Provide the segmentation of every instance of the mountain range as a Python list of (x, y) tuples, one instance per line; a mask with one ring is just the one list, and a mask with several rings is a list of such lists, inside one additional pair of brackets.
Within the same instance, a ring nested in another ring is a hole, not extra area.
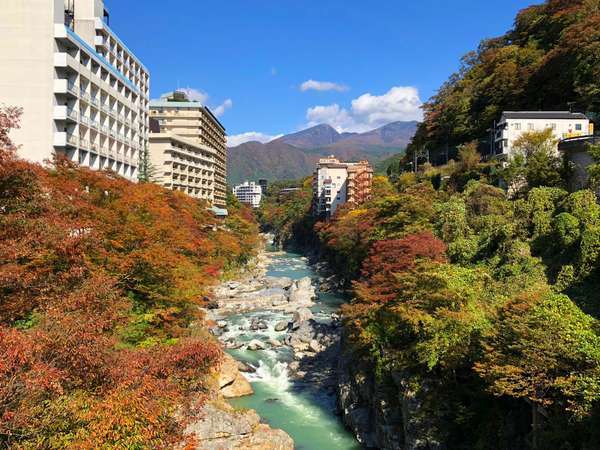
[(286, 135), (264, 144), (256, 141), (247, 142), (228, 149), (228, 173), (229, 183), (233, 185), (248, 180), (266, 179), (270, 181), (301, 178), (312, 173), (318, 159), (332, 154), (345, 161), (367, 159), (374, 165), (381, 161), (405, 150), (416, 130), (418, 122), (409, 122), (394, 122), (364, 133), (340, 133), (328, 124), (322, 124), (294, 133)]

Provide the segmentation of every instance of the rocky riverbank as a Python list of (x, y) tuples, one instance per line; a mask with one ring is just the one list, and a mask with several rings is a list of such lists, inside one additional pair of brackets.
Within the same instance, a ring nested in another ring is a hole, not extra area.
[[(314, 428), (320, 436), (315, 436), (317, 444), (305, 448), (355, 449), (356, 443), (334, 415), (337, 380), (337, 362), (341, 328), (336, 306), (327, 302), (340, 301), (331, 293), (323, 305), (318, 292), (319, 278), (309, 266), (306, 258), (285, 253), (261, 251), (255, 260), (236, 280), (226, 282), (215, 288), (205, 313), (209, 329), (236, 360), (227, 354), (224, 360), (218, 382), (220, 392), (219, 399), (234, 399), (249, 395), (253, 398), (247, 402), (234, 402), (238, 405), (256, 407), (267, 414), (280, 427), (295, 431), (296, 424)], [(264, 439), (258, 444), (250, 429), (257, 429), (255, 411), (240, 413), (223, 406), (223, 401), (209, 402), (205, 408), (203, 418), (190, 424), (187, 431), (202, 444), (196, 448), (210, 448), (210, 442), (219, 446), (211, 448), (292, 448), (278, 431), (262, 425), (259, 433), (273, 434), (272, 439)], [(288, 408), (284, 414), (290, 414), (289, 428), (270, 415), (270, 410)], [(249, 381), (256, 383), (259, 392), (252, 396), (253, 388)], [(309, 414), (306, 419), (294, 418), (298, 414)], [(221, 419), (214, 421), (215, 407)], [(250, 422), (255, 423), (251, 428), (246, 425)], [(215, 435), (221, 436), (217, 442)]]

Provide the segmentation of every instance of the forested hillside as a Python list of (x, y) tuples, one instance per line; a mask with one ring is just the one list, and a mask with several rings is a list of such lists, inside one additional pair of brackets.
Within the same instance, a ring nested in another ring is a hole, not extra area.
[(204, 204), (181, 193), (169, 191), (153, 184), (134, 184), (110, 173), (93, 172), (59, 160), (51, 171), (18, 159), (7, 136), (8, 128), (17, 125), (18, 111), (0, 111), (0, 363), (0, 448), (170, 448), (181, 439), (180, 433), (188, 408), (200, 406), (208, 393), (214, 368), (218, 366), (223, 352), (202, 324), (198, 307), (205, 304), (204, 296), (221, 275), (246, 262), (253, 254), (258, 232), (251, 211), (230, 207), (230, 216), (224, 221), (217, 220)]
[(477, 50), (464, 56), (460, 71), (454, 74), (424, 106), (425, 116), (410, 147), (410, 152), (427, 147), (431, 152), (477, 139), (486, 140), (494, 121), (499, 119), (503, 110), (573, 110), (589, 113), (597, 119), (600, 109), (600, 2), (596, 0), (549, 0), (542, 4), (529, 7), (521, 11), (516, 18), (514, 28), (502, 36), (482, 41)]
[[(525, 188), (512, 200), (497, 186), (498, 173), (492, 164), (479, 163), (472, 146), (463, 151), (459, 164), (415, 174), (404, 173), (394, 185), (384, 177), (376, 177), (374, 200), (355, 209), (342, 209), (331, 222), (315, 224), (313, 238), (318, 240), (321, 255), (343, 279), (352, 280), (353, 301), (344, 308), (347, 352), (352, 355), (351, 374), (356, 379), (371, 379), (375, 385), (375, 396), (385, 400), (386, 411), (395, 411), (398, 422), (381, 415), (378, 423), (402, 435), (403, 398), (415, 398), (419, 407), (403, 420), (415, 421), (417, 437), (432, 444), (440, 442), (453, 449), (598, 448), (600, 441), (596, 431), (600, 417), (600, 310), (596, 294), (600, 286), (600, 209), (591, 190), (570, 193), (560, 188), (561, 178), (547, 186)], [(265, 203), (262, 219), (286, 242), (309, 242), (311, 218), (305, 193)]]

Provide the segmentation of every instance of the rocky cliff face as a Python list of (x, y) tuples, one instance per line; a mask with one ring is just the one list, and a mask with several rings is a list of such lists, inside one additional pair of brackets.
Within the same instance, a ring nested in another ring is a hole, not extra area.
[(386, 450), (445, 450), (444, 437), (433, 420), (420, 414), (420, 402), (416, 393), (411, 389), (407, 379), (400, 374), (394, 374), (392, 383), (381, 384), (370, 368), (372, 364), (361, 360), (351, 352), (347, 351), (339, 358), (338, 369), (339, 382), (338, 393), (338, 405), (345, 424), (354, 432), (358, 439), (365, 447)]

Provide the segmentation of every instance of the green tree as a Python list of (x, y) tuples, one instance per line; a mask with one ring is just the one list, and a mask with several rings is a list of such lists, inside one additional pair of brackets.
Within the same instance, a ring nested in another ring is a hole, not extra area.
[(138, 173), (138, 181), (148, 183), (155, 181), (157, 170), (155, 166), (151, 162), (149, 151), (147, 145), (140, 154)]

